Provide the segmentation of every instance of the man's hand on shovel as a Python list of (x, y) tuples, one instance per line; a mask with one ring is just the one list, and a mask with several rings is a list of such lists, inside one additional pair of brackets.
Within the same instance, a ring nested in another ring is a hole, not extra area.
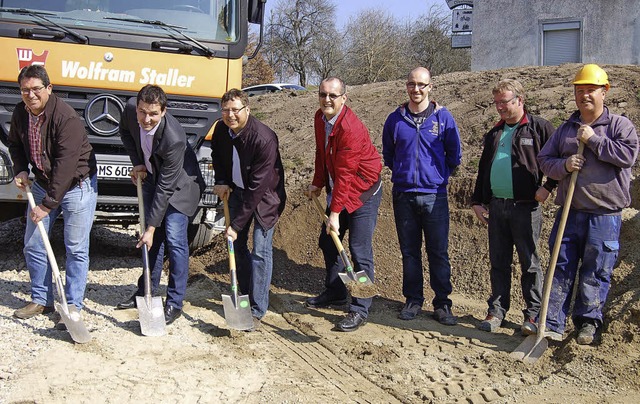
[(137, 243), (136, 248), (141, 248), (145, 243), (149, 249), (152, 247), (153, 243), (153, 239), (155, 230), (155, 226), (148, 226), (145, 231), (140, 238), (139, 242)]

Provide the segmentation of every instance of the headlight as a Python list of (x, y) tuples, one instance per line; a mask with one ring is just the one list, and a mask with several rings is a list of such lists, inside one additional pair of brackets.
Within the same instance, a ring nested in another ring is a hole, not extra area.
[(217, 204), (218, 200), (217, 196), (213, 192), (213, 186), (215, 185), (214, 170), (210, 160), (200, 160), (200, 166), (201, 172), (203, 176), (205, 184), (205, 189), (201, 198), (201, 204), (209, 206), (213, 206)]
[(13, 168), (12, 163), (8, 155), (4, 151), (0, 151), (0, 184), (4, 185), (12, 182), (14, 177)]

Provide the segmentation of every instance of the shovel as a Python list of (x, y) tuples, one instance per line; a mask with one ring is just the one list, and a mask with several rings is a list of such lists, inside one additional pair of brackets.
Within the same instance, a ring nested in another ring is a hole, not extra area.
[[(136, 296), (136, 306), (138, 311), (141, 333), (146, 336), (161, 336), (165, 334), (165, 321), (162, 300), (159, 296), (152, 297), (151, 290), (151, 281), (148, 252), (148, 246), (143, 244), (142, 249), (143, 273), (145, 288), (145, 296)], [(141, 177), (137, 174), (137, 191), (139, 208), (140, 226), (141, 235), (146, 231), (145, 219), (145, 215), (142, 191)]]
[[(509, 356), (527, 363), (535, 363), (542, 355), (548, 346), (548, 342), (544, 336), (545, 332), (547, 311), (553, 278), (561, 244), (572, 199), (579, 170), (572, 172), (560, 221), (558, 227), (549, 267), (546, 274), (543, 291), (543, 297), (540, 312), (538, 318), (538, 327), (537, 334), (528, 336)], [(577, 154), (582, 155), (584, 148), (584, 143), (580, 141)]]
[[(73, 340), (78, 343), (86, 343), (91, 340), (91, 336), (77, 311), (70, 312), (67, 302), (64, 287), (55, 256), (50, 243), (47, 232), (42, 221), (38, 221), (37, 225), (44, 243), (55, 283), (58, 295), (61, 302), (55, 302), (55, 307)], [(28, 182), (25, 187), (29, 204), (32, 210), (36, 208), (36, 204)]]
[[(254, 327), (250, 301), (248, 295), (238, 295), (238, 285), (236, 271), (236, 266), (233, 239), (227, 236), (227, 246), (229, 258), (229, 262), (231, 283), (231, 295), (222, 295), (224, 314), (227, 325), (231, 328), (239, 330), (249, 330)], [(225, 219), (225, 226), (227, 229), (230, 225), (230, 215), (228, 205), (228, 198), (225, 197), (223, 203)]]
[(330, 235), (336, 247), (343, 262), (345, 269), (345, 273), (338, 273), (340, 278), (347, 288), (353, 297), (362, 298), (370, 298), (379, 294), (376, 287), (364, 270), (355, 272), (352, 265), (336, 232), (330, 228), (327, 217), (317, 197), (314, 195), (312, 198), (319, 213), (327, 228), (330, 229)]

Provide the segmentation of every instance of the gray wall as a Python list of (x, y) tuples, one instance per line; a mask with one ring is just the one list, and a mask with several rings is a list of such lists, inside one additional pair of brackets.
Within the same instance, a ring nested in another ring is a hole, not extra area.
[(636, 0), (475, 0), (473, 10), (473, 34), (471, 51), (472, 57), (471, 70), (484, 70), (515, 66), (534, 65), (541, 65), (542, 22), (550, 22), (570, 20), (580, 20), (582, 25), (581, 62), (586, 63), (617, 64), (640, 64), (640, 1)]

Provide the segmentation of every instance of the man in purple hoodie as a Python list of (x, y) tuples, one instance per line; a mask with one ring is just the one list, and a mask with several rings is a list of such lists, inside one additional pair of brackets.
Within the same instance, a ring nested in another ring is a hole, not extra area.
[[(573, 172), (579, 170), (562, 240), (552, 285), (546, 321), (548, 331), (546, 336), (553, 340), (562, 340), (576, 277), (578, 275), (577, 291), (572, 315), (577, 331), (577, 343), (584, 345), (592, 344), (603, 321), (602, 310), (607, 298), (612, 272), (618, 256), (622, 209), (631, 203), (630, 190), (631, 169), (638, 155), (638, 138), (634, 125), (625, 117), (611, 113), (603, 103), (610, 87), (607, 73), (596, 64), (588, 64), (579, 70), (573, 81), (575, 101), (578, 109), (557, 129), (538, 155), (541, 170), (549, 177), (559, 181), (558, 191), (555, 201), (560, 207), (567, 202), (566, 197)], [(549, 240), (550, 250), (554, 247), (562, 209), (559, 209)], [(576, 153), (580, 142), (584, 143), (584, 151), (582, 155)]]

